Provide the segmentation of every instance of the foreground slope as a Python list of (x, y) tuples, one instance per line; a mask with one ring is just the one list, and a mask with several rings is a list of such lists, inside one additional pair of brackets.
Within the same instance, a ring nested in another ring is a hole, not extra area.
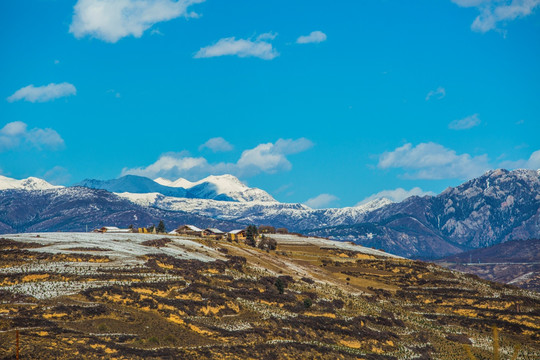
[(284, 359), (299, 358), (340, 359), (468, 359), (463, 344), (469, 344), (476, 358), (490, 358), (492, 325), (501, 330), (501, 350), (510, 355), (515, 344), (521, 345), (520, 359), (537, 359), (540, 355), (540, 296), (536, 293), (490, 282), (422, 262), (408, 260), (352, 244), (288, 235), (276, 236), (277, 251), (264, 251), (237, 243), (176, 236), (167, 238), (157, 235), (135, 234), (109, 234), (50, 233), (8, 235), (0, 241), (0, 359), (14, 358), (15, 329), (21, 330), (21, 358), (93, 359), (108, 358), (125, 359), (198, 358), (219, 359)]

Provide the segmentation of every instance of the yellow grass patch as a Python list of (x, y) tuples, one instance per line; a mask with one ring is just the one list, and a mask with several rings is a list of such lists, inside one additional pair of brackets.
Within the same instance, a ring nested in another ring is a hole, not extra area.
[(174, 323), (182, 325), (186, 323), (177, 315), (173, 314), (168, 317), (168, 320)]
[(43, 280), (48, 278), (51, 276), (48, 274), (35, 274), (33, 275), (28, 275), (22, 278), (22, 281), (25, 282), (35, 281), (39, 280)]
[(67, 314), (65, 313), (54, 313), (50, 314), (45, 314), (42, 316), (46, 319), (61, 318), (67, 316)]
[(204, 330), (200, 328), (195, 325), (191, 324), (188, 325), (190, 329), (200, 334), (205, 335), (212, 335), (213, 333), (209, 331), (205, 330)]
[(340, 344), (347, 347), (352, 348), (358, 349), (359, 348), (362, 346), (362, 343), (356, 340), (340, 340)]

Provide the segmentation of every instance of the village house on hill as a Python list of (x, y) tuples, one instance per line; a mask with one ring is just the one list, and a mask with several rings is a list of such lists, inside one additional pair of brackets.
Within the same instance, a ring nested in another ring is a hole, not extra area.
[(236, 229), (238, 230), (233, 230), (228, 232), (227, 235), (228, 240), (233, 241), (245, 240), (246, 238), (246, 230), (244, 229)]
[(202, 236), (203, 234), (203, 230), (193, 225), (183, 225), (172, 231), (168, 233), (174, 235), (185, 235), (198, 236)]
[(207, 228), (202, 233), (204, 237), (207, 237), (216, 239), (220, 239), (224, 237), (226, 233), (216, 228)]

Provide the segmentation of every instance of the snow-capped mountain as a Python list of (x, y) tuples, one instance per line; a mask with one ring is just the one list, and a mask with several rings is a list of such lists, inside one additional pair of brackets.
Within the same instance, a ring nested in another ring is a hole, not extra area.
[(512, 240), (540, 238), (540, 173), (530, 170), (494, 170), (454, 188), (449, 188), (437, 196), (411, 197), (399, 203), (393, 203), (386, 199), (378, 199), (361, 206), (335, 209), (312, 209), (302, 204), (279, 203), (261, 190), (254, 200), (248, 201), (251, 189), (230, 177), (210, 177), (194, 183), (181, 179), (171, 182), (160, 179), (156, 181), (139, 177), (126, 177), (108, 182), (86, 182), (91, 187), (107, 187), (108, 191), (81, 187), (57, 188), (39, 179), (16, 180), (0, 177), (0, 192), (0, 232), (16, 232), (32, 230), (82, 230), (86, 224), (148, 226), (162, 218), (170, 228), (185, 223), (192, 223), (200, 227), (217, 226), (225, 230), (251, 224), (288, 228), (289, 230), (357, 242), (365, 246), (380, 248), (398, 255), (417, 258), (436, 258)]
[(295, 231), (330, 226), (354, 224), (360, 222), (367, 213), (374, 210), (392, 203), (389, 199), (377, 199), (360, 206), (343, 208), (327, 209), (312, 209), (302, 204), (296, 204), (280, 203), (276, 201), (271, 202), (251, 201), (239, 202), (221, 201), (210, 199), (196, 199), (171, 197), (156, 193), (136, 194), (135, 193), (117, 193), (117, 195), (142, 206), (152, 207), (170, 211), (183, 211), (225, 221), (233, 221), (248, 224), (268, 224), (277, 227), (285, 227)]
[(493, 245), (512, 240), (520, 240), (540, 237), (540, 173), (533, 170), (518, 170), (510, 171), (500, 169), (490, 171), (457, 187), (449, 188), (437, 196), (411, 197), (399, 203), (392, 204), (367, 213), (361, 224), (320, 229), (310, 233), (321, 236), (330, 236), (338, 239), (358, 241), (362, 245), (382, 248), (392, 253), (408, 257), (422, 257), (435, 258)]
[(99, 180), (87, 179), (76, 185), (86, 187), (105, 190), (117, 193), (132, 193), (137, 194), (158, 193), (163, 195), (181, 198), (204, 199), (239, 202), (276, 202), (276, 200), (266, 192), (257, 188), (250, 188), (244, 184), (238, 179), (232, 175), (210, 176), (194, 183), (182, 178), (172, 181), (162, 178), (158, 178), (154, 180), (144, 177), (132, 175), (127, 175), (120, 178), (111, 180)]
[(57, 186), (53, 185), (42, 179), (37, 178), (33, 177), (29, 177), (25, 179), (19, 180), (2, 176), (0, 174), (0, 190), (16, 189), (29, 190), (42, 190), (55, 189), (62, 188), (62, 186)]
[(277, 202), (274, 198), (266, 192), (257, 188), (250, 188), (241, 182), (237, 177), (228, 174), (217, 176), (209, 176), (196, 182), (192, 182), (182, 178), (172, 181), (161, 178), (154, 179), (155, 182), (165, 186), (177, 188), (184, 188), (191, 194), (193, 198), (210, 199), (216, 199), (214, 194), (226, 196), (237, 201), (244, 202), (256, 201), (259, 202)]

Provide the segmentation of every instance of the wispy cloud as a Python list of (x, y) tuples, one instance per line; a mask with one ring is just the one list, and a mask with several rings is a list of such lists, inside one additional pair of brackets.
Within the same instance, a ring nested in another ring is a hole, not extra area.
[(427, 143), (421, 143), (416, 146), (408, 143), (391, 151), (386, 152), (380, 155), (378, 165), (380, 169), (398, 168), (405, 171), (403, 176), (407, 178), (424, 179), (469, 179), (474, 177), (480, 175), (491, 168), (487, 155), (472, 156), (468, 154), (457, 154), (455, 150), (450, 149), (436, 143), (429, 142)]
[(499, 24), (504, 23), (523, 17), (530, 15), (540, 4), (540, 0), (450, 0), (459, 6), (464, 7), (474, 7), (481, 13), (476, 17), (471, 26), (471, 30), (484, 33), (489, 31), (498, 29)]
[(67, 185), (71, 179), (71, 175), (67, 169), (61, 166), (56, 166), (51, 169), (47, 171), (43, 174), (42, 178), (54, 185)]
[(432, 196), (436, 193), (429, 191), (424, 191), (419, 187), (415, 187), (409, 190), (405, 190), (404, 188), (399, 188), (391, 190), (384, 190), (374, 194), (366, 198), (357, 204), (356, 206), (362, 205), (367, 203), (373, 200), (382, 198), (386, 198), (394, 202), (400, 202), (409, 197), (414, 196), (423, 196), (428, 195)]
[(327, 207), (334, 202), (338, 200), (339, 200), (339, 198), (331, 194), (324, 193), (317, 196), (306, 201), (304, 204), (312, 208), (318, 209)]
[(61, 137), (55, 130), (48, 128), (36, 128), (28, 129), (26, 123), (19, 121), (7, 123), (0, 131), (0, 152), (3, 151), (12, 150), (22, 146), (28, 146), (36, 148), (40, 150), (43, 149), (57, 150), (64, 147), (64, 141)]
[(438, 89), (432, 90), (426, 95), (426, 96), (425, 100), (428, 101), (432, 98), (434, 98), (438, 100), (442, 99), (446, 96), (446, 92), (445, 88), (441, 87), (436, 88)]
[(225, 56), (237, 56), (242, 58), (247, 57), (255, 57), (267, 60), (272, 60), (280, 54), (277, 51), (269, 41), (275, 38), (276, 34), (271, 33), (260, 34), (256, 39), (237, 39), (234, 37), (220, 39), (217, 43), (201, 48), (194, 56), (194, 58), (207, 58)]
[(141, 37), (145, 31), (155, 24), (182, 16), (187, 17), (199, 17), (196, 13), (188, 11), (188, 7), (194, 4), (203, 2), (205, 0), (180, 0), (176, 1), (170, 0), (78, 0), (74, 7), (74, 12), (69, 31), (78, 38), (90, 36), (107, 42), (114, 43), (127, 36)]
[(478, 114), (474, 114), (469, 116), (462, 119), (451, 121), (448, 126), (450, 129), (457, 130), (463, 130), (470, 129), (470, 128), (478, 126), (481, 122), (480, 118), (479, 120)]
[(540, 170), (540, 149), (532, 153), (528, 159), (523, 159), (515, 161), (506, 161), (502, 162), (500, 166), (507, 169), (515, 169), (520, 168), (527, 169)]
[(296, 43), (300, 44), (317, 43), (323, 42), (327, 40), (327, 35), (324, 33), (320, 31), (314, 31), (309, 34), (310, 35), (301, 36), (297, 38)]
[(75, 85), (65, 82), (57, 84), (53, 83), (43, 86), (39, 86), (37, 87), (32, 84), (18, 90), (12, 95), (7, 98), (8, 102), (13, 102), (21, 100), (32, 102), (47, 102), (55, 99), (72, 95), (76, 95), (76, 90)]
[(218, 163), (210, 163), (205, 157), (193, 157), (188, 152), (172, 153), (168, 153), (161, 155), (157, 161), (145, 167), (131, 168), (124, 168), (121, 175), (133, 174), (153, 178), (157, 177), (174, 178), (182, 177), (194, 180), (208, 175), (231, 174), (242, 177), (251, 176), (261, 173), (276, 173), (282, 171), (287, 171), (293, 167), (287, 156), (302, 152), (313, 146), (313, 143), (309, 140), (304, 138), (300, 138), (295, 140), (289, 139), (280, 139), (273, 143), (268, 143), (260, 144), (253, 148), (243, 151), (239, 159), (233, 163), (222, 162)]
[(210, 149), (214, 152), (225, 152), (233, 150), (233, 146), (223, 138), (221, 137), (216, 137), (210, 139), (203, 144), (199, 146), (199, 151), (201, 151), (206, 148)]

